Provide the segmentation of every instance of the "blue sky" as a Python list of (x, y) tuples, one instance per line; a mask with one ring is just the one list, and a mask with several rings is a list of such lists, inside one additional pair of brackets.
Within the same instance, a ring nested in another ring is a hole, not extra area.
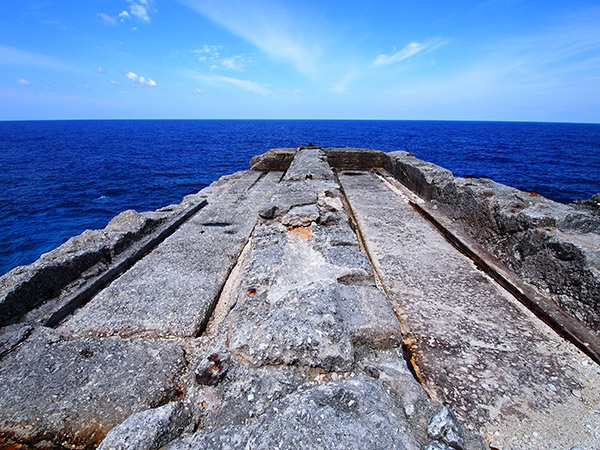
[(383, 1), (167, 0), (19, 0), (0, 3), (0, 120), (115, 118), (260, 118), (490, 120), (600, 122), (600, 2), (576, 0)]

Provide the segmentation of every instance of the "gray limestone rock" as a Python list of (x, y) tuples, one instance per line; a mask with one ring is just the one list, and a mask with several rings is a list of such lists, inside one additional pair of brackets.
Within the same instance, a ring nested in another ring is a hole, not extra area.
[(292, 162), (297, 151), (297, 148), (281, 148), (279, 149), (272, 149), (261, 155), (254, 156), (250, 161), (251, 170), (260, 171), (286, 171)]
[(354, 355), (351, 336), (343, 321), (341, 299), (336, 285), (315, 283), (300, 290), (291, 290), (280, 297), (271, 301), (258, 297), (247, 299), (242, 310), (239, 303), (232, 313), (235, 318), (235, 325), (231, 327), (229, 337), (231, 350), (239, 354), (256, 366), (271, 364), (285, 364), (306, 365), (323, 368), (327, 370), (348, 370), (353, 363)]
[(379, 150), (352, 148), (326, 148), (324, 151), (327, 157), (328, 162), (333, 169), (340, 170), (368, 170), (379, 167), (383, 167), (386, 154)]
[(287, 397), (264, 414), (248, 441), (248, 448), (313, 448), (336, 449), (419, 449), (420, 445), (411, 432), (404, 416), (395, 409), (393, 401), (379, 383), (368, 377), (362, 376), (357, 378), (323, 384), (301, 391)]
[(323, 150), (317, 149), (307, 148), (298, 150), (291, 164), (284, 177), (284, 181), (325, 180), (329, 180), (333, 179), (333, 173), (327, 161), (327, 158)]
[(115, 260), (124, 259), (137, 248), (152, 240), (153, 236), (175, 226), (188, 215), (197, 210), (204, 201), (204, 197), (187, 197), (180, 205), (173, 205), (154, 212), (138, 213), (131, 210), (123, 212), (111, 220), (104, 230), (86, 230), (80, 235), (72, 238), (59, 247), (43, 255), (32, 264), (15, 268), (0, 278), (0, 325), (12, 323), (20, 319), (30, 310), (47, 301), (74, 290), (83, 285), (86, 281), (94, 279), (109, 269)]
[[(568, 420), (573, 422), (585, 420), (590, 429), (598, 428), (598, 420), (585, 413), (586, 406), (574, 398), (571, 392), (588, 383), (581, 369), (581, 360), (586, 360), (585, 355), (566, 343), (491, 279), (483, 274), (472, 261), (456, 250), (441, 233), (409, 204), (407, 191), (382, 180), (374, 174), (365, 173), (361, 176), (348, 176), (342, 173), (339, 177), (379, 279), (402, 321), (406, 354), (417, 376), (432, 395), (449, 406), (472, 427), (490, 435), (502, 428), (508, 442), (513, 431), (511, 424), (518, 423), (524, 429), (537, 427), (551, 430)], [(543, 443), (549, 447), (553, 445), (552, 432), (546, 432)], [(552, 448), (562, 448), (569, 441), (565, 439)], [(456, 439), (449, 439), (455, 446), (461, 443)]]
[(221, 290), (256, 222), (258, 215), (258, 208), (270, 195), (281, 175), (273, 172), (262, 178), (259, 172), (248, 172), (233, 182), (210, 204), (184, 224), (154, 250), (77, 312), (60, 327), (61, 331), (72, 336), (102, 335), (127, 337), (137, 335), (169, 337), (174, 336), (196, 336), (206, 324)]
[(451, 172), (438, 166), (418, 159), (408, 152), (392, 152), (387, 155), (386, 168), (403, 184), (429, 202), (455, 222), (486, 249), (526, 281), (536, 286), (543, 292), (548, 292), (558, 306), (574, 316), (597, 335), (600, 329), (600, 219), (593, 209), (560, 204), (533, 193), (528, 193), (485, 179), (461, 178), (453, 177)]
[(459, 424), (455, 416), (448, 407), (444, 406), (432, 419), (427, 429), (428, 435), (433, 439), (440, 441), (457, 450), (463, 450), (465, 445), (464, 439), (460, 430)]
[(312, 205), (297, 206), (290, 209), (290, 211), (281, 218), (281, 223), (286, 226), (293, 227), (305, 227), (318, 220), (320, 215), (319, 210), (316, 204), (310, 204)]
[(29, 336), (33, 328), (29, 325), (15, 324), (0, 328), (0, 358), (12, 350)]
[(181, 394), (178, 387), (178, 375), (185, 365), (184, 352), (177, 345), (161, 342), (128, 342), (109, 339), (94, 339), (66, 340), (50, 330), (37, 330), (26, 342), (3, 358), (0, 370), (0, 442), (11, 440), (17, 443), (33, 446), (40, 441), (66, 442), (71, 445), (94, 446), (102, 440), (108, 431), (134, 413), (172, 401)]
[(179, 436), (190, 425), (191, 417), (191, 411), (181, 402), (173, 402), (161, 407), (140, 412), (131, 416), (110, 431), (99, 445), (97, 450), (124, 450), (128, 449), (145, 450), (154, 450), (162, 447)]

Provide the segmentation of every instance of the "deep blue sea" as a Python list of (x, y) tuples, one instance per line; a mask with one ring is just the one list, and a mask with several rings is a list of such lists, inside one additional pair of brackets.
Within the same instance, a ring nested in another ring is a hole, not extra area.
[(501, 122), (265, 120), (107, 120), (103, 121), (48, 121), (0, 122), (0, 275), (18, 265), (29, 264), (41, 255), (87, 229), (103, 228), (113, 216), (126, 209), (145, 211), (180, 202), (183, 196), (196, 192), (223, 175), (248, 168), (250, 157), (276, 147), (295, 147), (312, 143), (326, 147), (356, 147), (380, 149), (384, 151), (405, 150), (453, 171), (455, 175), (485, 177), (528, 191), (535, 189), (544, 196), (564, 203), (600, 192), (600, 124), (505, 123)]

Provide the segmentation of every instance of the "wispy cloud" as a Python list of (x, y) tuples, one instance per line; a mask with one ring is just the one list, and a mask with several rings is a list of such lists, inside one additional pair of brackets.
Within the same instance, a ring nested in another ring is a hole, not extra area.
[(153, 87), (157, 86), (157, 84), (153, 79), (140, 76), (132, 72), (125, 73), (125, 77), (132, 81), (135, 84), (139, 86), (148, 86)]
[(415, 42), (411, 42), (400, 50), (394, 50), (390, 55), (382, 54), (378, 55), (373, 62), (373, 66), (385, 66), (399, 62), (411, 57), (421, 52), (427, 48), (426, 44)]
[(97, 13), (97, 14), (102, 20), (105, 26), (114, 26), (118, 23), (115, 17), (104, 13)]
[[(320, 33), (315, 33), (308, 22), (304, 28), (299, 21), (300, 19), (282, 5), (271, 0), (256, 1), (236, 0), (177, 0), (247, 41), (274, 59), (290, 64), (298, 71), (309, 76), (317, 75), (319, 68), (318, 62), (321, 51), (318, 37)], [(305, 34), (303, 30), (310, 30)]]
[(221, 60), (222, 66), (231, 70), (243, 71), (245, 67), (249, 64), (250, 60), (246, 56), (242, 54), (243, 55), (238, 55), (230, 57), (226, 57)]
[(205, 45), (202, 47), (192, 51), (198, 56), (198, 61), (211, 64), (211, 70), (216, 70), (219, 66), (231, 70), (242, 71), (249, 65), (254, 63), (254, 59), (244, 54), (226, 57), (221, 55), (221, 51), (223, 50), (223, 46), (213, 45)]
[(18, 85), (29, 86), (31, 83), (25, 79), (24, 78), (20, 78), (16, 81)]
[(98, 66), (97, 68), (97, 72), (101, 74), (106, 74), (106, 72), (102, 66)]
[(192, 50), (192, 53), (198, 55), (198, 60), (201, 62), (213, 61), (217, 61), (220, 57), (220, 52), (223, 47), (218, 45), (205, 45), (200, 48)]
[(121, 84), (117, 81), (111, 79), (109, 82), (113, 85), (118, 86)]
[(236, 78), (217, 75), (205, 75), (192, 71), (185, 71), (184, 74), (186, 77), (212, 85), (217, 85), (221, 84), (230, 85), (256, 94), (265, 95), (273, 95), (273, 93), (268, 89), (262, 86), (258, 83), (250, 80), (243, 80)]
[(415, 55), (425, 49), (427, 47), (425, 45), (417, 42), (411, 42), (402, 49), (397, 51), (395, 50), (390, 55), (382, 54), (378, 55), (373, 62), (373, 66), (384, 66), (399, 62), (410, 57)]

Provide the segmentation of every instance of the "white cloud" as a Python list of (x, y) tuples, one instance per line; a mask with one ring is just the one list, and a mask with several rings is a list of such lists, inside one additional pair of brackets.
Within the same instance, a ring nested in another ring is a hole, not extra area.
[(127, 0), (130, 5), (129, 11), (131, 15), (144, 22), (150, 22), (150, 18), (148, 10), (149, 8), (149, 4), (147, 0)]
[(416, 42), (411, 42), (402, 49), (398, 51), (394, 51), (391, 55), (382, 54), (378, 55), (376, 59), (372, 62), (374, 66), (386, 66), (395, 63), (399, 62), (417, 54), (427, 48), (427, 45)]
[(128, 72), (124, 76), (139, 86), (149, 86), (153, 87), (158, 85), (157, 84), (156, 82), (150, 78), (146, 78), (142, 76), (138, 76), (138, 75), (132, 72)]
[(243, 55), (238, 55), (231, 57), (223, 58), (221, 61), (222, 66), (232, 70), (241, 71), (248, 65), (248, 59)]
[(112, 84), (116, 86), (119, 86), (120, 84), (119, 82), (111, 79), (110, 82)]
[(212, 71), (216, 70), (220, 66), (230, 70), (242, 71), (249, 65), (253, 63), (253, 59), (243, 54), (232, 56), (224, 57), (220, 54), (224, 47), (217, 45), (204, 45), (203, 47), (193, 50), (192, 52), (198, 55), (198, 62), (211, 63), (210, 70)]
[(123, 10), (118, 16), (122, 22), (134, 18), (140, 21), (148, 23), (151, 21), (150, 15), (151, 5), (148, 0), (126, 0), (129, 4), (129, 10)]
[(142, 5), (137, 3), (133, 3), (130, 7), (130, 11), (132, 15), (136, 17), (140, 20), (146, 22), (150, 22), (150, 18), (147, 11), (146, 7)]
[(116, 18), (107, 14), (103, 13), (97, 13), (98, 16), (101, 17), (102, 20), (105, 26), (114, 26), (118, 23), (117, 22)]
[(23, 78), (20, 78), (17, 80), (17, 84), (25, 86), (27, 86), (31, 84), (30, 82)]
[(247, 41), (276, 60), (283, 61), (290, 64), (298, 71), (310, 77), (314, 77), (319, 71), (318, 59), (321, 53), (321, 44), (324, 36), (314, 28), (314, 24), (309, 23), (284, 7), (282, 3), (269, 0), (258, 2), (243, 0), (177, 0)]
[(201, 89), (195, 88), (197, 89), (193, 89), (193, 93), (200, 95), (204, 93), (203, 92)]
[(216, 45), (204, 45), (203, 47), (193, 50), (192, 52), (198, 55), (198, 60), (201, 62), (213, 61), (217, 61), (220, 57), (220, 50), (224, 47)]
[(106, 73), (102, 66), (98, 66), (97, 68), (97, 72), (101, 74), (106, 74)]

